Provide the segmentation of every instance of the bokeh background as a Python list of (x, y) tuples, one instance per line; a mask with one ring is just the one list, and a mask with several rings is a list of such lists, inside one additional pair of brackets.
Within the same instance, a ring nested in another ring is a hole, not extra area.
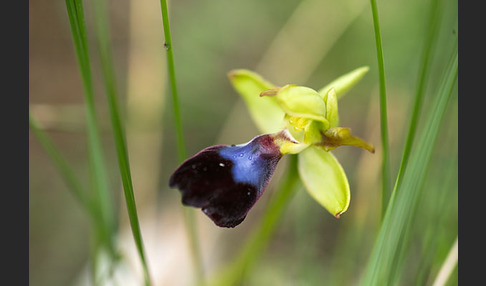
[[(377, 150), (374, 155), (353, 147), (341, 147), (334, 152), (346, 171), (350, 182), (352, 198), (348, 211), (338, 220), (331, 216), (302, 189), (293, 198), (268, 246), (262, 254), (253, 273), (248, 276), (248, 285), (352, 285), (359, 281), (377, 232), (380, 214), (380, 172), (381, 158), (378, 77), (375, 41), (369, 1), (268, 0), (204, 1), (183, 0), (169, 2), (170, 19), (183, 124), (189, 156), (210, 145), (244, 143), (259, 134), (242, 102), (228, 81), (227, 74), (231, 69), (244, 68), (254, 70), (276, 85), (292, 83), (319, 89), (338, 76), (361, 66), (370, 66), (370, 71), (339, 103), (341, 126), (351, 127), (355, 134), (373, 143)], [(166, 58), (159, 1), (139, 0), (109, 1), (109, 18), (117, 83), (126, 131), (136, 201), (148, 260), (155, 285), (192, 285), (192, 271), (179, 191), (168, 188), (168, 178), (177, 165), (175, 135), (167, 77)], [(64, 1), (29, 0), (29, 102), (32, 113), (87, 186), (89, 182), (83, 89), (77, 64)], [(29, 274), (31, 285), (89, 285), (90, 227), (88, 217), (71, 194), (35, 137), (29, 134)], [(457, 95), (446, 115), (424, 189), (417, 213), (425, 222), (413, 236), (402, 285), (411, 285), (418, 274), (430, 285), (457, 234)], [(416, 90), (418, 74), (428, 20), (429, 1), (378, 1), (385, 62), (392, 177), (397, 173), (410, 115), (411, 103)], [(87, 22), (98, 116), (110, 181), (119, 221), (119, 244), (128, 262), (126, 285), (138, 285), (140, 269), (128, 223), (105, 95), (94, 37), (92, 1), (85, 1), (85, 13)], [(201, 212), (196, 213), (205, 271), (209, 275), (238, 251), (261, 217), (285, 168), (284, 160), (265, 193), (243, 223), (235, 229), (219, 229)], [(446, 63), (457, 29), (457, 1), (441, 1), (444, 14), (424, 108), (426, 114), (430, 106), (430, 95)], [(423, 231), (429, 222), (439, 221), (434, 247), (425, 248)], [(438, 260), (431, 269), (417, 269), (423, 259)], [(457, 269), (448, 284), (457, 285)], [(447, 185), (442, 184), (445, 173), (452, 177)], [(439, 213), (434, 203), (444, 200)], [(441, 193), (448, 195), (445, 199), (436, 197)]]

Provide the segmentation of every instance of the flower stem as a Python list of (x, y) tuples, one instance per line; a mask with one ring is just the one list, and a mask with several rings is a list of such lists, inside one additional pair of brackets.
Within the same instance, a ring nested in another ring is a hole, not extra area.
[(285, 180), (276, 191), (260, 223), (247, 240), (246, 243), (236, 257), (227, 268), (224, 268), (212, 285), (239, 285), (243, 277), (245, 272), (248, 272), (261, 253), (268, 242), (282, 216), (282, 214), (298, 187), (300, 182), (297, 167), (297, 155), (290, 155), (289, 165), (285, 176)]
[(382, 138), (382, 198), (382, 219), (385, 213), (387, 204), (390, 197), (390, 170), (389, 147), (388, 134), (387, 111), (385, 78), (384, 63), (380, 29), (377, 5), (375, 0), (370, 0), (372, 12), (375, 36), (377, 53), (377, 57), (379, 73), (380, 106), (381, 140)]
[[(175, 68), (173, 52), (173, 48), (170, 29), (167, 4), (167, 0), (160, 0), (165, 41), (164, 46), (167, 53), (167, 61), (170, 85), (172, 96), (175, 128), (176, 132), (178, 160), (180, 164), (186, 159), (187, 155), (183, 133), (180, 109), (178, 95), (176, 80)], [(203, 285), (204, 283), (204, 275), (199, 244), (197, 238), (197, 227), (194, 210), (190, 209), (184, 209), (184, 219), (189, 238), (190, 250), (191, 253), (195, 271), (196, 280), (198, 284)]]
[(174, 115), (174, 119), (177, 139), (177, 149), (179, 162), (182, 163), (186, 159), (186, 155), (185, 142), (182, 130), (182, 124), (180, 110), (177, 87), (176, 80), (173, 50), (169, 21), (167, 4), (166, 0), (161, 0), (161, 7), (163, 24), (163, 28), (165, 37), (165, 41), (164, 46), (166, 50), (167, 54), (167, 61), (172, 99)]

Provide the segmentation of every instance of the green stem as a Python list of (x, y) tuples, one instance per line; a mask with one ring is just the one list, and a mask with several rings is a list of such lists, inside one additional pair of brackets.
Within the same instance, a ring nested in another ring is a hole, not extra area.
[(166, 0), (161, 0), (161, 7), (163, 24), (163, 28), (165, 37), (165, 41), (164, 46), (166, 50), (167, 54), (167, 60), (169, 76), (170, 84), (172, 95), (172, 99), (174, 115), (174, 119), (177, 139), (178, 154), (179, 162), (182, 163), (186, 158), (185, 140), (184, 140), (180, 110), (176, 80), (175, 67), (174, 63), (173, 48), (170, 29), (167, 4)]
[(126, 143), (126, 138), (120, 115), (117, 99), (117, 95), (115, 79), (115, 74), (112, 62), (111, 49), (109, 38), (109, 33), (106, 8), (106, 1), (95, 1), (96, 27), (96, 32), (98, 43), (105, 87), (107, 96), (111, 122), (118, 159), (118, 164), (122, 180), (126, 204), (131, 228), (143, 269), (145, 285), (151, 285), (150, 276), (144, 252), (144, 248), (136, 206), (130, 167), (128, 153)]
[(382, 220), (386, 211), (386, 207), (390, 196), (390, 170), (389, 147), (388, 134), (387, 111), (386, 91), (385, 80), (384, 62), (379, 21), (377, 5), (375, 0), (370, 0), (372, 12), (375, 36), (377, 53), (377, 57), (379, 73), (380, 106), (380, 117), (381, 129), (382, 149), (383, 147), (382, 156)]
[(245, 272), (249, 271), (251, 267), (263, 251), (280, 220), (285, 209), (297, 189), (298, 183), (300, 182), (297, 167), (297, 155), (291, 155), (287, 172), (286, 171), (285, 179), (281, 184), (279, 189), (277, 189), (260, 223), (247, 240), (246, 243), (228, 267), (224, 268), (220, 275), (216, 277), (216, 279), (212, 285), (238, 285), (242, 279)]
[[(187, 155), (183, 133), (177, 86), (172, 41), (168, 14), (167, 1), (165, 0), (160, 0), (165, 41), (164, 46), (166, 50), (170, 86), (171, 88), (175, 128), (176, 132), (178, 160), (180, 164), (186, 159)], [(191, 254), (195, 271), (196, 280), (200, 285), (204, 285), (204, 271), (203, 269), (201, 253), (197, 236), (197, 227), (194, 210), (190, 209), (184, 209), (184, 220), (188, 234)]]

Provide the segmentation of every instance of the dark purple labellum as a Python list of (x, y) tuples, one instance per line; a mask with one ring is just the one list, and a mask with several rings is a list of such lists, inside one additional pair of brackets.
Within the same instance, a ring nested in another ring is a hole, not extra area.
[(217, 145), (206, 148), (184, 162), (175, 171), (172, 175), (169, 182), (170, 187), (179, 189), (182, 194), (182, 203), (189, 206), (198, 207), (220, 227), (234, 227), (242, 222), (251, 208), (263, 193), (282, 155), (270, 135), (262, 135), (256, 137), (246, 144), (227, 146), (229, 145)]

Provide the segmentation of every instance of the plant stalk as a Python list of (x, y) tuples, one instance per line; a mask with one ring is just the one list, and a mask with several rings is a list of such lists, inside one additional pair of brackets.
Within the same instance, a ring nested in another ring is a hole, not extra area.
[(379, 74), (380, 105), (380, 119), (381, 127), (382, 153), (382, 206), (381, 219), (383, 219), (390, 196), (391, 191), (390, 186), (391, 187), (389, 149), (388, 131), (387, 110), (387, 104), (385, 80), (385, 75), (383, 54), (381, 36), (377, 6), (375, 0), (370, 0), (372, 12), (375, 36)]
[[(174, 117), (175, 128), (176, 132), (178, 160), (180, 164), (186, 159), (187, 155), (183, 131), (176, 79), (173, 49), (169, 20), (167, 2), (166, 0), (160, 0), (163, 25), (163, 29), (165, 38), (164, 47), (166, 51), (170, 86), (171, 89)], [(191, 255), (194, 267), (196, 280), (199, 285), (204, 285), (204, 271), (203, 269), (201, 253), (197, 236), (197, 227), (194, 210), (190, 209), (184, 209), (184, 220), (188, 234)]]
[(245, 244), (230, 265), (225, 268), (223, 268), (212, 285), (224, 286), (227, 285), (240, 285), (245, 273), (249, 271), (264, 249), (275, 230), (279, 222), (286, 207), (295, 193), (300, 181), (297, 168), (297, 155), (290, 155), (288, 168), (285, 175), (285, 179), (275, 192), (274, 196), (268, 206), (260, 223), (245, 242)]

